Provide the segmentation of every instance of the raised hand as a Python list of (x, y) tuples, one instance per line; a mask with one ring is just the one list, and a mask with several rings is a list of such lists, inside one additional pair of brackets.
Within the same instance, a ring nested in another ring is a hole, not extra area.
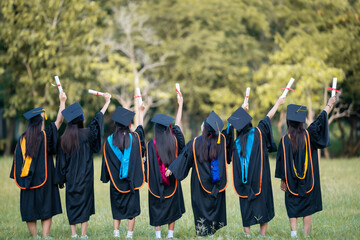
[(104, 93), (103, 97), (105, 98), (106, 102), (110, 102), (111, 96), (107, 91), (106, 93)]

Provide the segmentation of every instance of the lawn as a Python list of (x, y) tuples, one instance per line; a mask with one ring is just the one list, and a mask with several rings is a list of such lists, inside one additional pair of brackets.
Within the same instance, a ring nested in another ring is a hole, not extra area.
[[(358, 172), (360, 168), (360, 159), (345, 159), (329, 160), (321, 159), (321, 180), (323, 203), (323, 211), (314, 215), (312, 224), (311, 239), (360, 239), (360, 176)], [(21, 221), (19, 206), (19, 191), (13, 180), (9, 178), (9, 174), (12, 162), (12, 158), (0, 158), (0, 181), (2, 186), (0, 197), (0, 239), (30, 239), (26, 224)], [(112, 234), (113, 230), (109, 194), (109, 184), (103, 184), (100, 180), (101, 157), (95, 157), (95, 202), (96, 214), (91, 217), (88, 229), (88, 236), (92, 239), (113, 239)], [(239, 201), (233, 190), (230, 173), (230, 180), (227, 191), (227, 217), (228, 225), (217, 232), (211, 239), (243, 239)], [(279, 180), (272, 178), (275, 210), (275, 217), (269, 224), (267, 236), (272, 239), (288, 239), (290, 234), (289, 225), (285, 207), (283, 193), (279, 188)], [(190, 176), (183, 183), (183, 188), (186, 207), (186, 212), (181, 219), (177, 221), (175, 229), (175, 238), (182, 239), (191, 239), (196, 237), (194, 227), (190, 196)], [(136, 220), (134, 235), (134, 239), (154, 239), (154, 228), (149, 225), (147, 186), (145, 185), (141, 190), (141, 215)], [(50, 235), (55, 239), (70, 239), (70, 230), (65, 211), (65, 191), (61, 190), (62, 205), (64, 213), (54, 217)], [(127, 228), (127, 222), (123, 221), (120, 228), (121, 239), (125, 239)], [(252, 228), (252, 237), (257, 239), (258, 231), (258, 225)], [(302, 240), (302, 224), (298, 223), (298, 236)], [(275, 169), (275, 161), (271, 160), (272, 177)], [(165, 239), (167, 232), (167, 227), (163, 226), (162, 235)], [(37, 231), (41, 231), (40, 223)]]

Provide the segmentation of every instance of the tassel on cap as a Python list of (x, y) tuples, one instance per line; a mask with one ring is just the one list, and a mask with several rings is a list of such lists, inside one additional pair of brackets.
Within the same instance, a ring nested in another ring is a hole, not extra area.
[(221, 142), (221, 138), (220, 131), (217, 121), (216, 123), (218, 130), (218, 139), (217, 144), (220, 144)]
[(47, 119), (47, 115), (45, 110), (43, 109), (44, 113), (44, 117), (46, 121)]

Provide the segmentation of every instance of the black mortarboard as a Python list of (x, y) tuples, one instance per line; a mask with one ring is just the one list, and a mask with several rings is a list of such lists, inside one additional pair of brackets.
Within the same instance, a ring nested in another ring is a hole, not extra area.
[(75, 103), (71, 105), (62, 111), (62, 114), (68, 123), (75, 119), (76, 118), (83, 115), (84, 112), (83, 111), (79, 103), (75, 102)]
[(28, 120), (29, 120), (39, 115), (44, 112), (45, 112), (45, 121), (47, 118), (46, 113), (44, 109), (42, 107), (38, 107), (38, 108), (33, 109), (23, 114), (24, 117)]
[(214, 132), (215, 131), (217, 135), (220, 131), (221, 131), (224, 125), (224, 124), (220, 117), (213, 111), (209, 114), (209, 115), (207, 119), (205, 121), (205, 126), (206, 126), (208, 131), (210, 132)]
[(135, 114), (135, 113), (125, 108), (121, 107), (117, 107), (116, 111), (113, 114), (111, 118), (111, 120), (115, 121), (115, 122), (120, 124), (124, 126), (129, 126)]
[(289, 120), (297, 122), (301, 122), (301, 123), (305, 122), (307, 113), (307, 108), (308, 107), (299, 105), (291, 104), (287, 106), (287, 112), (286, 119)]
[(172, 123), (174, 120), (175, 119), (171, 117), (164, 114), (156, 114), (152, 119), (151, 121), (155, 123), (159, 124), (165, 127), (169, 127)]
[(228, 119), (229, 122), (234, 126), (237, 131), (241, 131), (247, 124), (251, 122), (252, 118), (242, 107), (239, 107)]

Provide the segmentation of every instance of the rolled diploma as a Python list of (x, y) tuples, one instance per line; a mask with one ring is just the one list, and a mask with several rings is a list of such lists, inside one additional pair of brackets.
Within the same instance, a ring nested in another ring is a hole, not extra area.
[(56, 84), (58, 88), (59, 92), (60, 95), (63, 90), (58, 76), (53, 77), (55, 78)]
[[(336, 89), (337, 85), (337, 78), (333, 78), (333, 82), (332, 87), (334, 89)], [(336, 91), (334, 90), (332, 90), (332, 96), (331, 94), (332, 97), (336, 95)]]
[(295, 79), (291, 78), (289, 82), (288, 83), (288, 84), (284, 90), (284, 91), (281, 97), (286, 97), (287, 94), (289, 90), (287, 89), (291, 88), (292, 85)]
[(245, 94), (244, 104), (246, 105), (248, 102), (248, 100), (250, 92), (250, 88), (249, 86), (246, 90), (246, 96)]
[(88, 91), (90, 94), (103, 96), (104, 94), (104, 93), (90, 89)]
[(140, 88), (136, 88), (136, 94), (138, 99), (139, 105), (140, 107), (142, 104), (142, 99), (141, 95)]
[(174, 84), (176, 85), (176, 90), (177, 88), (178, 94), (179, 92), (181, 96), (180, 86), (179, 83)]

